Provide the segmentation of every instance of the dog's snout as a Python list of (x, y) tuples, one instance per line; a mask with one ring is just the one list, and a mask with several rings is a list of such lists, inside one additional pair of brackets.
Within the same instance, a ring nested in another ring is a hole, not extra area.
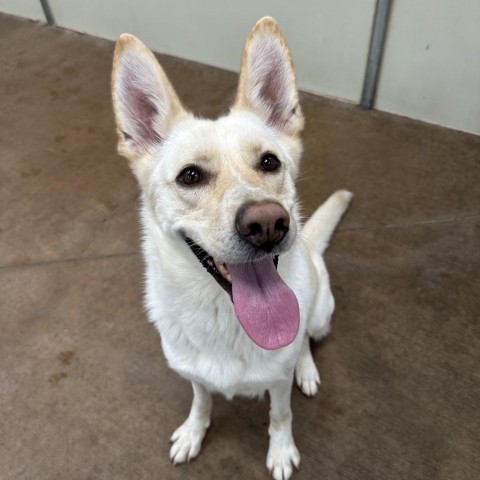
[(253, 202), (245, 204), (238, 212), (236, 216), (236, 228), (238, 233), (251, 244), (264, 250), (269, 251), (284, 238), (289, 229), (290, 219), (288, 212), (280, 204), (270, 201), (265, 201), (261, 202)]

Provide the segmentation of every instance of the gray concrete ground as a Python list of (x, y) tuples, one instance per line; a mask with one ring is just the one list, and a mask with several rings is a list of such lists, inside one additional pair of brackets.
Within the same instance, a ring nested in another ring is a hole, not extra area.
[[(168, 437), (187, 415), (191, 397), (190, 385), (166, 367), (157, 333), (147, 321), (142, 306), (142, 268), (137, 217), (137, 187), (125, 161), (116, 155), (109, 86), (113, 43), (0, 14), (0, 477), (4, 480), (43, 479), (266, 479), (268, 402), (216, 397), (212, 425), (199, 458), (187, 466), (173, 467), (168, 461)], [(335, 189), (346, 187), (356, 195), (326, 255), (337, 303), (332, 336), (313, 350), (324, 382), (316, 399), (305, 399), (297, 389), (293, 395), (294, 431), (303, 462), (295, 479), (470, 480), (480, 478), (480, 336), (479, 312), (480, 138), (379, 112), (364, 112), (354, 107), (309, 95), (301, 95), (306, 120), (304, 165), (298, 187), (307, 215)], [(162, 55), (158, 56), (187, 107), (208, 117), (225, 111), (234, 94), (237, 75)]]

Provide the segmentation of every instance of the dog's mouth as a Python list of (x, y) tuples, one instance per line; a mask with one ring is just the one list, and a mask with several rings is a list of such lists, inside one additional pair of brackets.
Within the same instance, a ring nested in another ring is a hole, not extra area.
[(225, 263), (215, 261), (214, 258), (191, 239), (185, 236), (185, 240), (192, 251), (205, 269), (229, 295), (233, 303), (232, 290), (232, 280)]
[(289, 345), (296, 337), (299, 326), (299, 309), (298, 302), (294, 293), (286, 284), (277, 272), (278, 256), (267, 255), (260, 260), (234, 264), (216, 261), (209, 253), (189, 238), (185, 238), (188, 245), (206, 270), (229, 295), (233, 303), (236, 315), (246, 333), (256, 344), (265, 349), (272, 350)]

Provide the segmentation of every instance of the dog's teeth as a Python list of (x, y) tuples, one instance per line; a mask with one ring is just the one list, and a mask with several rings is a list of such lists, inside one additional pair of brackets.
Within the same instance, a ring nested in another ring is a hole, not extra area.
[(226, 267), (225, 263), (214, 262), (219, 272), (225, 279), (231, 283), (232, 283), (232, 279), (230, 274), (229, 273), (227, 268)]

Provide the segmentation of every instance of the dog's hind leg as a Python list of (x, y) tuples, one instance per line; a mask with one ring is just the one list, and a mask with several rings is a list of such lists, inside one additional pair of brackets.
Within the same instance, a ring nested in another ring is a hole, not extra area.
[(317, 290), (315, 299), (312, 306), (312, 310), (307, 325), (308, 333), (317, 341), (324, 337), (329, 333), (330, 327), (330, 319), (334, 309), (335, 304), (333, 296), (330, 289), (330, 283), (328, 273), (323, 260), (322, 255), (327, 247), (334, 230), (348, 206), (352, 197), (351, 193), (345, 190), (340, 190), (331, 195), (314, 213), (311, 218), (307, 221), (302, 231), (302, 237), (309, 252), (312, 263), (315, 271)]
[(172, 446), (170, 450), (170, 459), (175, 464), (183, 463), (196, 457), (200, 451), (202, 442), (209, 427), (212, 407), (212, 400), (211, 395), (204, 386), (196, 382), (192, 382), (194, 395), (190, 412), (187, 419), (173, 434), (171, 438)]
[(296, 382), (301, 391), (307, 396), (310, 397), (314, 396), (318, 391), (318, 386), (320, 383), (320, 376), (313, 359), (310, 347), (310, 341), (309, 336), (307, 333), (304, 337), (301, 352), (295, 368), (295, 376)]
[(313, 396), (317, 393), (320, 382), (320, 377), (312, 356), (310, 346), (310, 337), (318, 341), (327, 335), (330, 330), (330, 321), (335, 305), (334, 299), (330, 287), (329, 276), (322, 257), (323, 252), (327, 247), (334, 230), (348, 206), (352, 197), (351, 193), (345, 190), (340, 190), (331, 195), (316, 211), (303, 227), (302, 236), (310, 255), (315, 279), (316, 293), (312, 306), (311, 312), (307, 322), (307, 333), (304, 338), (300, 355), (295, 368), (295, 377), (297, 385), (306, 396)]
[(348, 206), (352, 198), (352, 193), (346, 190), (339, 190), (332, 194), (313, 214), (306, 223), (302, 231), (302, 236), (311, 250), (321, 256), (327, 247), (330, 239), (337, 225)]
[(292, 433), (292, 416), (290, 404), (291, 400), (292, 377), (288, 380), (277, 384), (269, 388), (270, 398), (270, 423), (269, 430), (270, 440), (267, 458), (267, 467), (275, 480), (288, 480), (291, 476), (293, 471), (293, 467), (298, 468), (300, 463), (300, 455), (295, 445)]

